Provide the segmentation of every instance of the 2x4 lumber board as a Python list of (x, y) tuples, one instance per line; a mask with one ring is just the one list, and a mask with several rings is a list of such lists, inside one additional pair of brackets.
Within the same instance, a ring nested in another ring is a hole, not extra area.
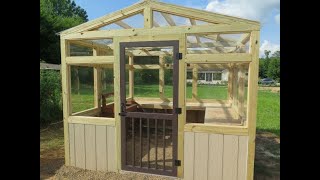
[(223, 136), (225, 135), (219, 134), (209, 134), (209, 148), (208, 167), (208, 180), (215, 179), (220, 180), (218, 179), (222, 180), (223, 164)]
[(108, 171), (117, 172), (118, 168), (117, 169), (118, 164), (122, 164), (118, 162), (117, 161), (117, 155), (122, 151), (116, 150), (116, 141), (115, 134), (116, 132), (115, 127), (107, 126), (107, 149), (108, 155), (107, 153), (108, 163)]
[(244, 106), (245, 90), (245, 76), (244, 67), (242, 66), (240, 66), (239, 73), (239, 78), (238, 95), (238, 114), (242, 117), (244, 117), (245, 113), (244, 110)]
[(161, 68), (160, 65), (156, 65), (150, 64), (151, 65), (146, 64), (144, 65), (134, 65), (130, 66), (133, 68), (131, 69), (160, 69)]
[(198, 65), (196, 64), (193, 65), (192, 78), (192, 99), (194, 100), (198, 99), (197, 84), (198, 86)]
[[(129, 97), (133, 98), (134, 96), (134, 70), (135, 69), (131, 68), (129, 70)], [(129, 65), (132, 66), (133, 66), (134, 62), (134, 56), (129, 56)]]
[[(192, 25), (196, 25), (196, 21), (193, 19), (189, 18), (190, 24)], [(197, 43), (201, 43), (200, 38), (199, 36), (195, 35)]]
[(162, 56), (159, 56), (159, 67), (160, 65), (159, 72), (159, 91), (160, 99), (163, 99), (164, 97), (164, 85), (165, 87), (164, 82), (164, 56), (160, 55)]
[(253, 26), (260, 27), (260, 23), (259, 22), (245, 19), (229, 16), (201, 10), (192, 8), (184, 7), (176, 5), (166, 3), (158, 2), (152, 2), (150, 5), (153, 10), (168, 13), (174, 15), (181, 16), (186, 18), (190, 18), (204, 21), (212, 23), (227, 23), (225, 24), (241, 23)]
[(70, 144), (69, 142), (70, 146), (70, 166), (75, 166), (75, 139), (74, 128), (74, 124), (70, 124), (69, 122), (69, 140)]
[(102, 27), (117, 21), (134, 15), (142, 12), (145, 7), (146, 4), (149, 4), (145, 1), (142, 2), (137, 4), (132, 5), (128, 7), (112, 13), (93, 20), (87, 22), (69, 29), (62, 32), (61, 33), (62, 36), (70, 33), (79, 32), (89, 31), (95, 29)]
[[(118, 152), (121, 152), (122, 148), (121, 147), (121, 118), (118, 114), (120, 113), (120, 63), (114, 63), (114, 104), (115, 124), (115, 133), (113, 137), (115, 136), (115, 140), (116, 142), (115, 146)], [(119, 44), (120, 42), (118, 37), (116, 37), (113, 39), (114, 45), (114, 61), (116, 62), (120, 62), (120, 55)], [(121, 168), (121, 153), (116, 153), (118, 154), (114, 155), (116, 158), (116, 167), (119, 171)], [(108, 164), (109, 164), (109, 158), (108, 160)], [(109, 169), (110, 171), (109, 167), (108, 165), (108, 171)]]
[(87, 124), (98, 125), (115, 126), (115, 119), (113, 118), (97, 117), (78, 116), (69, 116), (68, 121), (69, 123), (80, 124)]
[(199, 42), (195, 43), (187, 43), (187, 47), (190, 48), (200, 48), (198, 47), (207, 48), (218, 47), (222, 48), (227, 47), (236, 47), (237, 45), (236, 43), (232, 43), (224, 44), (220, 42), (216, 41), (218, 42), (207, 42), (197, 43)]
[(250, 42), (250, 50), (249, 50), (252, 55), (253, 61), (249, 64), (248, 81), (248, 94), (247, 115), (247, 125), (249, 130), (248, 149), (248, 158), (247, 175), (247, 179), (249, 180), (253, 180), (254, 168), (255, 147), (256, 129), (256, 124), (257, 104), (257, 100), (258, 82), (259, 60), (259, 52), (260, 36), (260, 32), (258, 31), (254, 31), (251, 33)]
[(114, 56), (73, 56), (71, 57), (66, 57), (66, 63), (69, 65), (73, 65), (90, 64), (109, 64), (114, 63)]
[(98, 108), (102, 107), (101, 106), (101, 93), (102, 89), (101, 82), (101, 68), (97, 67), (95, 67), (94, 70), (94, 106)]
[(184, 180), (194, 180), (194, 164), (195, 158), (194, 160), (195, 153), (194, 151), (195, 147), (194, 132), (185, 132), (184, 135), (185, 142), (184, 145)]
[(153, 21), (154, 21), (153, 17), (153, 13), (152, 9), (148, 6), (147, 5), (144, 9), (143, 13), (144, 19), (144, 28), (152, 28), (153, 26)]
[(233, 53), (231, 54), (187, 54), (185, 58), (186, 63), (204, 63), (202, 64), (211, 63), (219, 63), (238, 62), (251, 62), (251, 56), (250, 54), (240, 53)]
[(239, 149), (238, 140), (238, 136), (232, 135), (224, 135), (224, 145), (223, 150), (224, 148), (223, 159), (223, 180), (237, 180), (238, 162), (237, 164), (238, 158), (238, 147)]
[(84, 41), (80, 41), (74, 40), (76, 41), (70, 41), (70, 44), (73, 44), (83, 46), (90, 48), (101, 48), (103, 50), (109, 50), (112, 49), (108, 46), (103, 44), (96, 43), (91, 41), (92, 42)]
[(244, 33), (246, 34), (242, 34), (238, 42), (237, 41), (238, 45), (245, 45), (250, 39), (251, 34), (249, 33)]
[(125, 29), (131, 29), (133, 28), (124, 22), (120, 20), (116, 22), (115, 23), (115, 24)]
[(72, 116), (82, 116), (87, 115), (88, 116), (97, 114), (100, 110), (100, 109), (95, 107), (93, 108), (88, 109), (81, 111), (77, 112), (72, 114)]
[(100, 171), (107, 171), (108, 169), (107, 164), (108, 166), (107, 161), (108, 161), (107, 156), (108, 152), (107, 151), (107, 126), (103, 125), (96, 125), (96, 148), (97, 154), (96, 152), (97, 158), (97, 170)]
[(75, 163), (76, 167), (82, 168), (84, 169), (86, 168), (85, 149), (85, 133), (84, 124), (74, 124), (75, 136)]
[(191, 65), (187, 66), (187, 69), (195, 69), (193, 68), (197, 67), (197, 69), (208, 69), (213, 68), (222, 69), (226, 69), (230, 67), (231, 66), (227, 63), (223, 64), (189, 64)]
[(96, 170), (96, 163), (97, 165), (96, 158), (96, 132), (95, 125), (90, 125), (86, 124), (85, 127), (85, 156), (86, 160), (85, 161), (86, 165), (86, 169), (92, 170)]
[(172, 51), (149, 51), (135, 50), (131, 50), (133, 51), (128, 51), (125, 53), (135, 56), (153, 56), (168, 55), (172, 55)]
[[(101, 86), (101, 68), (95, 67), (94, 70), (94, 106), (98, 108), (102, 107), (101, 106), (101, 89), (102, 91)], [(93, 48), (93, 56), (96, 57), (97, 57), (99, 49), (100, 48)]]
[(247, 166), (248, 148), (248, 136), (239, 136), (239, 145), (238, 162), (238, 180), (246, 180), (247, 178)]
[(62, 90), (63, 110), (63, 116), (64, 132), (64, 136), (65, 156), (65, 165), (70, 165), (70, 156), (69, 141), (69, 137), (68, 118), (72, 111), (71, 102), (70, 104), (71, 88), (71, 79), (70, 68), (71, 67), (66, 64), (66, 56), (70, 56), (70, 48), (69, 50), (70, 44), (65, 40), (61, 39), (60, 41), (61, 53), (61, 70), (62, 86)]
[(77, 33), (68, 34), (60, 38), (67, 39), (77, 40), (86, 39), (98, 39), (118, 37), (124, 37), (122, 36), (128, 37), (141, 36), (168, 35), (190, 33), (215, 33), (220, 32), (231, 33), (229, 32), (235, 33), (239, 32), (241, 33), (246, 32), (250, 32), (253, 30), (258, 30), (258, 28), (250, 27), (252, 26), (247, 26), (242, 24), (228, 25), (223, 24), (221, 25), (210, 25), (188, 26), (178, 26), (162, 27), (147, 29), (128, 29), (110, 30), (88, 31)]
[(184, 129), (185, 132), (199, 132), (215, 134), (221, 134), (238, 135), (248, 135), (248, 128), (240, 126), (231, 126), (221, 125), (207, 124), (191, 123), (187, 123), (189, 124), (185, 124)]
[(176, 24), (172, 18), (170, 14), (164, 13), (161, 12), (161, 14), (169, 25), (172, 26), (176, 26)]
[[(179, 82), (178, 87), (179, 85), (178, 92), (179, 90), (178, 101), (178, 105), (180, 109), (181, 107), (181, 114), (178, 115), (178, 159), (180, 159), (182, 163), (181, 162), (181, 166), (178, 166), (177, 171), (177, 175), (179, 178), (183, 178), (184, 170), (184, 126), (186, 122), (186, 98), (185, 100), (186, 94), (186, 69), (185, 58), (182, 58), (179, 62)], [(179, 52), (182, 53), (182, 57), (186, 57), (186, 35), (182, 33), (179, 37)]]
[(194, 142), (195, 146), (194, 155), (194, 180), (207, 180), (208, 178), (208, 154), (209, 146), (208, 148), (209, 142), (209, 134), (205, 133), (193, 133), (195, 134), (195, 138)]
[(232, 90), (233, 97), (232, 106), (237, 113), (238, 108), (237, 110), (238, 103), (237, 105), (238, 101), (238, 67), (234, 67), (233, 70), (234, 71), (233, 74), (233, 82), (232, 80), (233, 86), (233, 90), (232, 88), (233, 92)]
[(229, 72), (228, 75), (228, 99), (231, 103), (232, 102), (233, 94), (233, 77), (234, 77), (233, 75), (234, 71), (233, 66), (229, 68), (228, 71)]

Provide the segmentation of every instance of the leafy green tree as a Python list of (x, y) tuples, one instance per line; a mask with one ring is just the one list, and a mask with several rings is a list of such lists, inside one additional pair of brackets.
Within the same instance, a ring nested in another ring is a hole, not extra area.
[(88, 21), (88, 17), (86, 11), (80, 7), (76, 5), (74, 1), (66, 0), (40, 0), (40, 59), (44, 60), (49, 63), (61, 63), (60, 56), (60, 39), (57, 33), (85, 22)]
[(272, 58), (270, 61), (267, 72), (267, 76), (279, 82), (280, 82), (280, 59), (278, 58)]

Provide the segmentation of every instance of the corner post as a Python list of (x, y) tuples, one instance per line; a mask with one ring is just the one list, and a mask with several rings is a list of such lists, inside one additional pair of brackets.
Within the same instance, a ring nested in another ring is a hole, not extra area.
[(70, 55), (69, 42), (61, 37), (60, 37), (61, 57), (61, 74), (62, 90), (63, 110), (63, 116), (64, 132), (64, 136), (65, 156), (65, 165), (69, 166), (70, 164), (70, 151), (69, 146), (70, 148), (69, 139), (69, 132), (68, 119), (72, 112), (71, 101), (71, 79), (70, 66), (66, 64), (66, 57)]
[(257, 102), (258, 88), (258, 81), (259, 59), (259, 52), (260, 36), (260, 32), (258, 31), (252, 31), (251, 33), (250, 44), (250, 53), (252, 57), (252, 61), (249, 65), (248, 80), (248, 92), (249, 96), (248, 97), (247, 120), (248, 134), (249, 132), (248, 143), (248, 150), (247, 171), (247, 180), (253, 180), (254, 174), (254, 169), (255, 149), (256, 127)]

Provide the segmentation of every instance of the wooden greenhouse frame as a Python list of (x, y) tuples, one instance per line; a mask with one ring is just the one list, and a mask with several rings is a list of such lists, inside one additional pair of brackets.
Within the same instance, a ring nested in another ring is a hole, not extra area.
[[(177, 86), (179, 94), (175, 97), (181, 112), (177, 113), (173, 110), (177, 118), (177, 156), (176, 173), (170, 175), (185, 179), (253, 179), (255, 150), (258, 76), (260, 22), (179, 6), (151, 0), (145, 0), (115, 12), (66, 30), (60, 33), (61, 45), (61, 65), (63, 100), (64, 137), (65, 145), (65, 164), (87, 169), (119, 172), (125, 169), (122, 163), (122, 129), (121, 121), (124, 121), (121, 115), (121, 73), (120, 60), (122, 55), (120, 49), (122, 43), (173, 41), (178, 42), (178, 54), (171, 53), (175, 57), (180, 58), (176, 73), (178, 77)], [(196, 106), (204, 107), (208, 104), (215, 103), (222, 107), (224, 104), (214, 100), (200, 101), (197, 95), (197, 83), (198, 69), (202, 66), (229, 68), (228, 99), (227, 103), (234, 104), (239, 115), (246, 114), (246, 122), (240, 126), (236, 126), (225, 124), (186, 123), (187, 109)], [(76, 113), (72, 112), (71, 97), (71, 66), (85, 66), (94, 68), (94, 108)], [(165, 68), (173, 68), (172, 65), (164, 66), (163, 57), (163, 52), (143, 50), (134, 50), (129, 56), (129, 99), (139, 101), (134, 96), (133, 69), (152, 69), (159, 70), (160, 78), (163, 82), (163, 73)], [(98, 113), (103, 105), (101, 103), (101, 69), (106, 67), (113, 68), (114, 76), (114, 117), (95, 117), (90, 115)], [(226, 51), (216, 46), (213, 50), (191, 50), (187, 47), (208, 47), (209, 42), (201, 42), (201, 37), (213, 38), (228, 41), (219, 36), (219, 34), (234, 34), (238, 33), (243, 34), (237, 42), (226, 42), (233, 45), (235, 49), (242, 47), (247, 43), (249, 51)], [(163, 94), (165, 87), (163, 83), (159, 82), (159, 98), (144, 106), (160, 107), (166, 106), (172, 109), (171, 100), (164, 98)], [(143, 66), (133, 64), (133, 56), (159, 56), (160, 61), (159, 65), (149, 65)], [(76, 44), (92, 48), (93, 56), (70, 56), (70, 44)], [(122, 20), (137, 14), (143, 15), (144, 23), (144, 28), (133, 28)], [(245, 64), (248, 70), (247, 103), (244, 109), (244, 82), (233, 80), (242, 72)], [(193, 74), (192, 89), (192, 99), (188, 100), (186, 96), (186, 76), (188, 67), (192, 69)], [(185, 26), (178, 26), (171, 16), (180, 16), (190, 20), (190, 24)], [(169, 26), (164, 27), (158, 22), (153, 20), (154, 11), (160, 12)], [(112, 46), (104, 45), (88, 40), (99, 40), (101, 39), (112, 39)], [(100, 28), (113, 23), (117, 25), (123, 29), (100, 30)], [(191, 33), (196, 38), (196, 42), (189, 42), (188, 37)], [(112, 55), (103, 55), (106, 50), (114, 51)], [(199, 25), (196, 21), (203, 21), (208, 23)], [(237, 95), (237, 88), (233, 87), (238, 87), (240, 91)]]

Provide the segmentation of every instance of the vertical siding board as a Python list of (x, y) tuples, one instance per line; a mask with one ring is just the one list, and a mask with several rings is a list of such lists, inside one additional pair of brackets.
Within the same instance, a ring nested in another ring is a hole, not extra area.
[(102, 171), (106, 171), (108, 170), (108, 166), (107, 161), (108, 161), (107, 156), (107, 126), (103, 126), (97, 125), (96, 128), (96, 152), (97, 166), (97, 170)]
[(208, 180), (222, 180), (223, 162), (223, 135), (221, 134), (209, 134), (209, 145), (208, 170)]
[[(108, 167), (108, 171), (117, 171), (117, 164), (116, 159), (117, 155), (116, 148), (116, 141), (115, 127), (109, 126), (107, 126), (107, 151)], [(120, 153), (119, 151), (118, 153)]]
[(91, 125), (87, 124), (86, 126), (85, 124), (85, 149), (86, 165), (86, 169), (92, 170), (96, 170), (96, 144), (95, 129), (95, 125)]
[(223, 166), (223, 180), (237, 180), (237, 176), (238, 166), (237, 168), (238, 162), (238, 136), (234, 135), (224, 135), (224, 143)]
[(185, 132), (184, 149), (184, 180), (193, 180), (194, 174), (194, 170), (193, 172), (194, 166), (194, 146), (195, 148), (194, 139), (194, 133), (192, 132)]
[(71, 166), (75, 166), (75, 137), (74, 128), (74, 124), (70, 124), (69, 122), (69, 142), (70, 146), (69, 144), (70, 152), (70, 164)]
[(81, 168), (85, 169), (85, 135), (84, 124), (74, 124), (75, 136), (75, 166)]
[(238, 163), (238, 180), (246, 180), (247, 178), (247, 165), (248, 147), (248, 136), (239, 136), (239, 146)]
[(208, 179), (207, 174), (208, 176), (208, 149), (209, 143), (208, 139), (209, 135), (206, 133), (195, 133), (195, 138), (194, 142), (195, 146), (195, 151), (194, 156), (195, 154), (194, 161), (194, 179), (197, 180), (206, 180)]

